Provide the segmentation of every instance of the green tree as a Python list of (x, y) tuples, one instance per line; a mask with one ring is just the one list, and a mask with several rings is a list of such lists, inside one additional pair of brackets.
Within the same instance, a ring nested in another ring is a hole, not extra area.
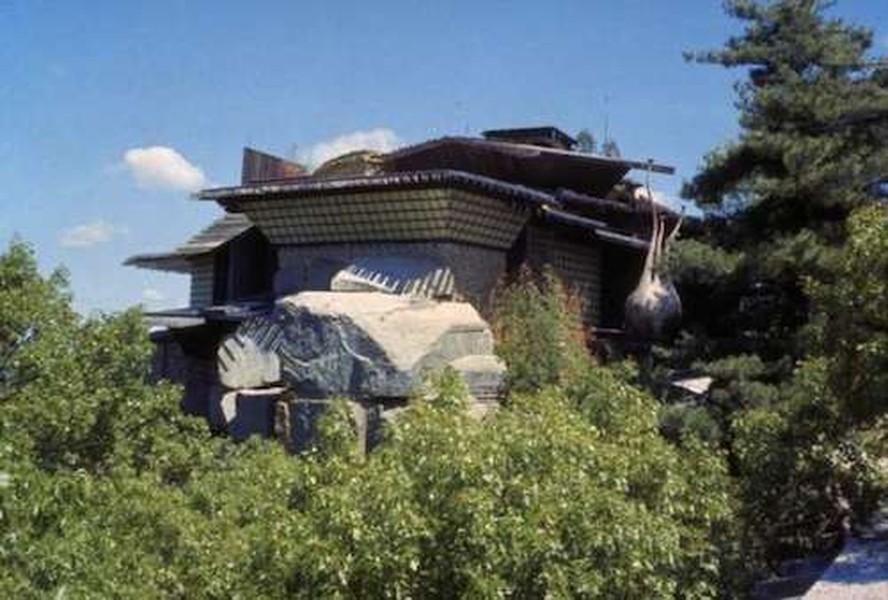
[[(689, 310), (689, 330), (706, 338), (705, 343), (696, 340), (698, 349), (705, 345), (714, 359), (733, 354), (757, 354), (766, 364), (760, 381), (773, 382), (787, 378), (807, 349), (796, 334), (808, 321), (809, 304), (802, 286), (802, 276), (818, 277), (830, 274), (833, 254), (845, 239), (844, 221), (853, 209), (871, 202), (866, 185), (888, 169), (888, 86), (866, 53), (872, 44), (872, 32), (825, 16), (823, 4), (812, 0), (790, 0), (762, 3), (744, 0), (727, 2), (728, 13), (747, 24), (743, 34), (730, 39), (723, 49), (693, 55), (698, 62), (748, 68), (748, 79), (737, 85), (741, 130), (740, 138), (711, 153), (685, 192), (707, 211), (707, 222), (699, 238), (680, 249), (679, 274), (692, 307), (699, 306), (695, 298), (705, 298), (710, 310)], [(709, 259), (723, 255), (719, 265)], [(714, 267), (701, 277), (704, 267)]]
[(15, 243), (0, 258), (0, 342), (5, 359), (0, 380), (0, 437), (9, 442), (8, 451), (47, 470), (66, 469), (99, 472), (111, 469), (120, 461), (133, 467), (153, 460), (159, 452), (170, 465), (170, 476), (174, 476), (176, 456), (153, 444), (162, 443), (161, 428), (191, 435), (200, 422), (182, 416), (176, 403), (177, 391), (168, 385), (153, 386), (146, 383), (151, 346), (137, 309), (114, 316), (103, 316), (81, 319), (70, 307), (71, 300), (64, 274), (58, 270), (45, 279), (39, 273), (34, 255), (25, 244)]
[(857, 272), (865, 259), (881, 270), (886, 255), (870, 208), (846, 227), (851, 213), (874, 203), (871, 182), (888, 172), (888, 98), (884, 62), (871, 58), (872, 32), (826, 15), (827, 4), (813, 0), (727, 1), (727, 12), (744, 23), (744, 32), (729, 39), (723, 48), (689, 56), (700, 62), (747, 70), (747, 78), (737, 84), (740, 137), (709, 154), (699, 174), (687, 185), (684, 193), (704, 207), (705, 219), (677, 248), (673, 266), (685, 305), (685, 329), (670, 356), (673, 367), (693, 367), (714, 377), (710, 408), (720, 423), (742, 485), (750, 551), (773, 561), (794, 548), (812, 548), (836, 539), (849, 502), (866, 497), (872, 474), (859, 448), (856, 428), (862, 418), (875, 418), (859, 407), (885, 411), (868, 397), (883, 382), (864, 369), (883, 366), (879, 289), (880, 273)]
[(837, 392), (845, 403), (841, 414), (851, 422), (868, 423), (885, 411), (885, 395), (888, 388), (888, 206), (872, 205), (854, 212), (848, 222), (848, 241), (837, 255), (828, 277), (807, 280), (806, 290), (812, 298), (815, 317), (811, 327), (813, 344), (817, 351), (828, 359), (830, 387)]
[(597, 151), (597, 142), (593, 134), (587, 129), (585, 128), (576, 133), (577, 151), (589, 154), (595, 154)]

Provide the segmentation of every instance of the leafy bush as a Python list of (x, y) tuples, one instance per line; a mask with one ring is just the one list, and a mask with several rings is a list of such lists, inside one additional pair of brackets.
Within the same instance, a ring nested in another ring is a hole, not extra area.
[(700, 441), (717, 448), (722, 443), (722, 431), (718, 423), (712, 416), (707, 407), (691, 403), (664, 404), (660, 409), (658, 418), (660, 432), (667, 439), (675, 443), (681, 443), (685, 436), (691, 435)]
[(806, 287), (813, 300), (816, 318), (813, 326), (815, 349), (828, 359), (829, 384), (843, 402), (843, 416), (851, 421), (867, 423), (886, 413), (885, 397), (888, 386), (888, 206), (872, 205), (854, 212), (848, 222), (848, 241), (836, 258), (835, 270), (831, 276), (819, 279), (808, 278)]
[(602, 368), (583, 374), (583, 383), (570, 391), (555, 388), (513, 397), (512, 402), (483, 421), (474, 421), (458, 403), (437, 396), (415, 401), (396, 423), (387, 441), (362, 463), (336, 463), (336, 468), (315, 456), (308, 456), (302, 480), (313, 484), (297, 484), (298, 507), (309, 526), (295, 558), (290, 591), (304, 597), (346, 596), (497, 597), (716, 597), (730, 552), (725, 540), (731, 525), (731, 495), (724, 464), (718, 456), (694, 444), (679, 450), (661, 439), (655, 430), (655, 403), (643, 393), (624, 385)]
[(821, 551), (841, 541), (842, 528), (850, 523), (853, 516), (862, 517), (875, 508), (880, 492), (877, 465), (863, 448), (859, 434), (842, 426), (840, 402), (828, 385), (827, 360), (807, 360), (797, 371), (793, 381), (781, 390), (781, 403), (774, 407), (758, 407), (739, 412), (733, 421), (734, 449), (737, 460), (742, 499), (742, 514), (746, 529), (747, 556), (774, 566), (783, 559), (803, 551)]
[(546, 385), (563, 382), (582, 369), (589, 359), (576, 298), (571, 296), (554, 273), (546, 269), (539, 277), (528, 269), (523, 269), (515, 281), (501, 287), (496, 293), (493, 322), (494, 333), (497, 343), (497, 352), (507, 365), (509, 388), (517, 393), (539, 389)]
[[(14, 370), (29, 377), (8, 379), (0, 407), (0, 470), (9, 476), (0, 486), (0, 597), (186, 597), (190, 598), (377, 597), (716, 597), (724, 588), (732, 529), (730, 484), (720, 456), (691, 441), (677, 448), (657, 435), (655, 401), (608, 370), (586, 365), (564, 384), (513, 396), (510, 404), (477, 421), (465, 409), (465, 387), (453, 371), (438, 374), (392, 425), (380, 447), (366, 458), (355, 452), (352, 416), (345, 402), (334, 403), (321, 424), (316, 448), (294, 458), (274, 441), (252, 439), (241, 445), (210, 436), (202, 422), (180, 416), (173, 388), (145, 384), (148, 349), (134, 313), (82, 321), (70, 312), (62, 283), (40, 279), (28, 250), (16, 246), (0, 260), (5, 283), (0, 298), (18, 308), (0, 314), (1, 324), (38, 331), (14, 352)], [(44, 300), (59, 300), (50, 312)]]

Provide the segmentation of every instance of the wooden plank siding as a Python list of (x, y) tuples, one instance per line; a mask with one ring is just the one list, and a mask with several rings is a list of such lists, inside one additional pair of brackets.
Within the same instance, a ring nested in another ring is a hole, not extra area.
[(192, 265), (190, 295), (190, 307), (205, 307), (213, 305), (214, 279), (214, 255), (197, 257), (192, 260)]

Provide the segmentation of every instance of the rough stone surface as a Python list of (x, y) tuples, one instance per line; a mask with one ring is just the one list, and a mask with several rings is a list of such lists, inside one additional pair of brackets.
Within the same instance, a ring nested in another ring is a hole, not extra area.
[[(280, 363), (280, 380), (300, 398), (325, 398), (345, 396), (355, 399), (407, 397), (425, 370), (440, 368), (464, 356), (493, 354), (493, 340), (489, 327), (470, 304), (458, 302), (438, 302), (374, 292), (304, 292), (280, 299), (271, 317), (258, 317), (247, 321), (237, 330), (237, 335), (252, 340), (254, 344), (241, 346), (258, 355), (276, 354)], [(247, 359), (249, 364), (263, 364), (264, 358), (258, 356)]]
[(492, 355), (466, 355), (451, 362), (450, 366), (460, 373), (473, 398), (480, 401), (497, 399), (502, 393), (505, 381), (506, 367), (500, 359)]
[(281, 377), (280, 361), (276, 353), (262, 352), (253, 338), (242, 333), (235, 332), (224, 339), (220, 345), (217, 354), (219, 380), (223, 386), (231, 389), (256, 388), (274, 384), (280, 381)]
[(316, 438), (317, 428), (317, 421), (327, 408), (329, 402), (324, 400), (313, 400), (301, 399), (288, 403), (289, 430), (289, 446), (293, 452), (301, 452), (310, 448)]
[[(318, 419), (324, 414), (330, 404), (330, 400), (296, 398), (296, 399), (279, 401), (274, 414), (274, 430), (276, 435), (291, 452), (302, 452), (312, 447), (316, 440)], [(369, 429), (368, 424), (372, 418), (370, 414), (376, 406), (349, 401), (348, 405), (352, 412), (352, 417), (357, 430), (357, 444), (359, 452), (367, 452), (371, 446), (371, 442), (368, 437)]]

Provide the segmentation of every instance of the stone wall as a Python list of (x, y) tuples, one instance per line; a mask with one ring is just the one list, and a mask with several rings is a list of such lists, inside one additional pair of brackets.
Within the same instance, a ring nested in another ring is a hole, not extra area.
[(446, 242), (409, 242), (401, 243), (369, 242), (297, 246), (282, 246), (278, 248), (279, 269), (275, 277), (275, 296), (280, 297), (303, 291), (329, 291), (331, 278), (349, 262), (364, 256), (385, 257), (389, 256), (426, 257), (437, 259), (449, 267), (453, 273), (458, 295), (473, 304), (482, 314), (487, 315), (488, 301), (492, 290), (506, 270), (506, 251), (478, 246)]
[(300, 451), (310, 446), (318, 417), (334, 398), (348, 398), (361, 433), (361, 449), (368, 449), (382, 421), (394, 416), (413, 394), (421, 392), (426, 373), (450, 366), (464, 381), (470, 398), (469, 413), (479, 417), (496, 405), (503, 391), (505, 366), (493, 353), (493, 336), (487, 323), (468, 302), (439, 301), (378, 292), (334, 292), (310, 291), (280, 298), (271, 314), (249, 318), (223, 339), (217, 352), (218, 388), (210, 392), (209, 421), (214, 428), (241, 439), (254, 434), (280, 437), (291, 450)]

